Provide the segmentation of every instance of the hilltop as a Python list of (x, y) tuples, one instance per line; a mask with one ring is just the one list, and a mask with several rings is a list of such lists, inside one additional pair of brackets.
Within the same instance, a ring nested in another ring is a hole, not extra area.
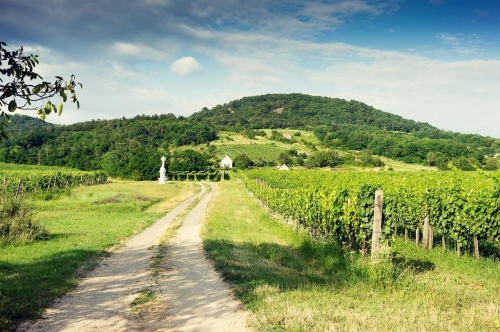
[(378, 110), (361, 102), (352, 100), (348, 101), (341, 99), (293, 93), (294, 94), (271, 94), (241, 98), (222, 105), (218, 105), (210, 109), (205, 108), (189, 117), (190, 119), (213, 124), (226, 129), (231, 129), (244, 127), (256, 129), (271, 128), (281, 128), (310, 129), (318, 126), (347, 125), (369, 126), (373, 128), (394, 131), (409, 132), (423, 130), (439, 131), (440, 130), (428, 124), (406, 119), (400, 116)]

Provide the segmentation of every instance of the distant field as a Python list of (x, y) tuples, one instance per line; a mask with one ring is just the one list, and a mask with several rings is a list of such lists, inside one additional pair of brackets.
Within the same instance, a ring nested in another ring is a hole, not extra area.
[(232, 158), (240, 154), (245, 154), (252, 160), (277, 161), (280, 153), (288, 151), (287, 149), (269, 144), (233, 144), (229, 145), (217, 145), (218, 152), (217, 150), (218, 155), (222, 156), (226, 155), (226, 154)]
[(38, 173), (43, 172), (57, 172), (55, 171), (64, 172), (82, 172), (73, 168), (54, 166), (31, 165), (12, 164), (8, 163), (0, 163), (0, 173), (9, 172), (13, 171), (16, 172), (34, 172)]
[[(300, 153), (313, 154), (311, 148), (303, 144), (302, 140), (315, 144), (319, 143), (311, 132), (294, 130), (277, 130), (283, 134), (293, 134), (295, 139), (294, 143), (282, 142), (274, 141), (269, 139), (272, 129), (264, 129), (268, 137), (257, 136), (255, 139), (248, 138), (239, 133), (227, 132), (223, 132), (219, 133), (219, 140), (210, 143), (217, 147), (216, 157), (223, 158), (226, 154), (233, 158), (239, 154), (246, 154), (252, 160), (277, 161), (279, 154), (294, 149)], [(294, 135), (300, 131), (300, 137)]]

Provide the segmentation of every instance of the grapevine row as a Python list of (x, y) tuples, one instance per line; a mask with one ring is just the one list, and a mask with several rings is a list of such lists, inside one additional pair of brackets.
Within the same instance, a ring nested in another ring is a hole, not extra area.
[(400, 232), (416, 234), (417, 241), (426, 223), (434, 238), (440, 238), (444, 249), (448, 240), (452, 240), (459, 252), (465, 248), (474, 248), (474, 252), (479, 255), (479, 244), (488, 241), (500, 242), (500, 186), (496, 177), (476, 173), (456, 172), (386, 173), (360, 172), (333, 173), (304, 171), (280, 172), (265, 170), (246, 171), (243, 179), (247, 188), (267, 206), (276, 212), (297, 222), (312, 233), (336, 239), (340, 243), (365, 251), (369, 250), (369, 238), (371, 234), (373, 219), (374, 191), (378, 188), (384, 190), (383, 219), (382, 235), (386, 241), (390, 241)]
[(188, 180), (197, 181), (205, 180), (214, 181), (220, 181), (223, 177), (227, 180), (227, 176), (226, 172), (222, 173), (218, 170), (212, 170), (214, 171), (206, 170), (208, 171), (197, 172), (179, 171), (169, 172), (167, 176), (172, 180), (183, 181), (190, 181)]
[(1, 178), (3, 190), (10, 195), (14, 195), (44, 192), (57, 189), (63, 189), (67, 187), (72, 187), (84, 185), (90, 185), (106, 183), (107, 181), (107, 174), (100, 172), (80, 172), (76, 171), (72, 172), (63, 172), (55, 171), (48, 174), (41, 174), (10, 171), (3, 173), (2, 178)]

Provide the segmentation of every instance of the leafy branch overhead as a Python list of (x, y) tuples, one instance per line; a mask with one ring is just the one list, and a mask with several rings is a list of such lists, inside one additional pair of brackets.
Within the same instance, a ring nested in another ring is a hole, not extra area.
[[(82, 84), (75, 81), (75, 76), (71, 75), (70, 81), (66, 81), (61, 77), (56, 75), (56, 80), (52, 82), (43, 81), (42, 77), (34, 71), (37, 64), (39, 64), (38, 56), (31, 54), (27, 56), (23, 54), (23, 47), (17, 50), (9, 51), (5, 48), (7, 44), (0, 41), (0, 107), (1, 111), (0, 115), (4, 116), (6, 107), (9, 112), (14, 112), (19, 109), (24, 110), (33, 110), (38, 109), (38, 114), (43, 121), (48, 114), (53, 112), (60, 115), (63, 109), (63, 102), (67, 102), (68, 98), (79, 107), (79, 102), (77, 98), (75, 90), (77, 86), (83, 87)], [(61, 98), (57, 106), (48, 99), (57, 95)], [(32, 105), (37, 102), (42, 102), (41, 107)], [(5, 136), (2, 129), (0, 135)], [(35, 82), (40, 79), (42, 82)]]

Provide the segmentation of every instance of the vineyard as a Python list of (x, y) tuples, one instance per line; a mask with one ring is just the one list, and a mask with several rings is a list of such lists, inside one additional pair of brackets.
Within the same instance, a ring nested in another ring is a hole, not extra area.
[(318, 171), (306, 171), (278, 172), (270, 170), (252, 170), (245, 173), (242, 177), (247, 188), (267, 206), (274, 211), (292, 220), (311, 232), (315, 236), (321, 236), (335, 239), (339, 244), (365, 252), (369, 251), (374, 213), (375, 189), (383, 189), (383, 212), (382, 241), (390, 242), (398, 235), (414, 239), (416, 243), (425, 248), (432, 249), (435, 240), (440, 242), (443, 250), (455, 249), (459, 255), (466, 251), (473, 252), (477, 258), (492, 246), (498, 248), (500, 241), (500, 184), (497, 174), (490, 174), (474, 172), (391, 172), (384, 173), (364, 172), (353, 172), (333, 173)]
[(287, 151), (286, 149), (276, 146), (269, 144), (231, 144), (227, 145), (217, 145), (218, 152), (222, 155), (228, 155), (233, 158), (238, 155), (243, 154), (247, 155), (250, 159), (255, 161), (259, 160), (275, 162), (277, 161), (280, 154)]
[(107, 175), (101, 172), (87, 172), (68, 168), (40, 166), (33, 166), (6, 164), (1, 163), (0, 166), (0, 173), (2, 186), (6, 193), (17, 196), (20, 194), (39, 193), (59, 189), (84, 185), (91, 185), (105, 183), (107, 182)]
[(172, 172), (168, 172), (167, 176), (169, 180), (186, 181), (201, 181), (205, 180), (210, 181), (219, 181), (222, 179), (230, 179), (227, 173), (223, 171), (222, 174), (219, 170), (215, 169), (216, 170), (211, 170), (196, 172), (182, 171)]

